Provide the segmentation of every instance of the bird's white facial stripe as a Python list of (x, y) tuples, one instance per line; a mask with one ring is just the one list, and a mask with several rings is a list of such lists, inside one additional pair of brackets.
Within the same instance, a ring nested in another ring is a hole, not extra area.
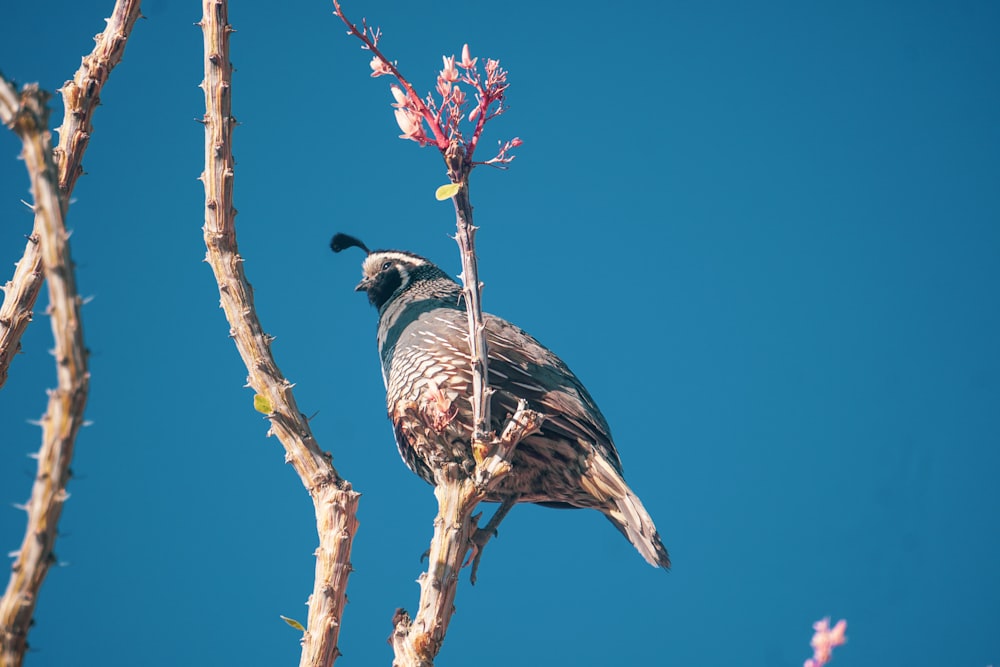
[(426, 264), (426, 261), (412, 255), (395, 251), (385, 251), (370, 254), (364, 261), (362, 265), (362, 272), (364, 277), (371, 277), (376, 275), (381, 271), (383, 266), (386, 262), (390, 262), (398, 266), (405, 272), (404, 267), (412, 267)]

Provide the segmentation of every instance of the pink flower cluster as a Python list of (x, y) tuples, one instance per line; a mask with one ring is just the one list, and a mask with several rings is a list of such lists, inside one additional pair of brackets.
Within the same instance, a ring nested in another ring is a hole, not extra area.
[[(483, 130), (485, 123), (505, 111), (505, 93), (508, 87), (506, 70), (501, 67), (498, 60), (487, 59), (482, 74), (477, 66), (479, 58), (472, 58), (467, 44), (463, 46), (460, 61), (454, 56), (443, 56), (443, 66), (438, 75), (434, 94), (421, 98), (400, 72), (395, 61), (388, 60), (377, 48), (382, 32), (363, 21), (360, 29), (343, 15), (338, 1), (334, 0), (335, 13), (348, 27), (348, 33), (357, 37), (363, 42), (363, 48), (374, 53), (369, 64), (373, 77), (392, 76), (398, 83), (390, 85), (395, 119), (402, 132), (400, 137), (418, 142), (421, 146), (432, 144), (444, 153), (453, 142), (458, 142), (465, 150), (466, 157), (470, 163)], [(496, 157), (478, 164), (489, 164), (501, 167), (515, 159), (511, 151), (522, 143), (518, 137), (500, 144)], [(462, 128), (464, 123), (472, 124), (468, 138)], [(470, 91), (474, 96), (472, 109), (467, 111)]]
[(821, 667), (829, 662), (832, 658), (832, 652), (834, 647), (842, 645), (847, 642), (845, 634), (847, 625), (846, 620), (841, 620), (831, 629), (829, 625), (830, 619), (825, 618), (813, 624), (815, 632), (811, 642), (814, 652), (813, 657), (805, 661), (804, 667)]
[[(478, 58), (472, 58), (467, 44), (462, 48), (461, 61), (454, 56), (442, 56), (443, 66), (438, 75), (435, 88), (437, 95), (429, 94), (423, 100), (418, 97), (405, 79), (401, 77), (394, 64), (377, 55), (371, 60), (372, 76), (392, 75), (401, 85), (392, 84), (389, 89), (395, 101), (392, 105), (397, 123), (402, 131), (401, 138), (416, 141), (422, 146), (431, 143), (443, 151), (456, 139), (465, 146), (469, 157), (474, 151), (486, 122), (505, 112), (504, 95), (508, 86), (506, 73), (497, 60), (487, 59), (485, 67), (485, 81), (477, 66)], [(485, 163), (490, 164), (508, 163), (515, 158), (509, 151), (522, 143), (516, 137), (500, 147), (498, 155)], [(471, 136), (467, 140), (462, 131), (462, 123), (466, 120), (473, 125)], [(466, 115), (469, 88), (474, 94), (474, 106)]]

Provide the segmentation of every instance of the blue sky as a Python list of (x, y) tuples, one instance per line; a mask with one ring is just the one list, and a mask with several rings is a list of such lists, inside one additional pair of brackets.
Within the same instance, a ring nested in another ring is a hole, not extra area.
[[(1000, 121), (1000, 8), (994, 3), (510, 2), (499, 4), (348, 2), (344, 9), (383, 27), (385, 49), (421, 91), (432, 89), (441, 58), (470, 43), (474, 56), (499, 58), (510, 73), (510, 112), (489, 127), (483, 148), (516, 135), (525, 141), (509, 172), (479, 169), (472, 178), (486, 309), (516, 322), (560, 354), (588, 386), (611, 424), (628, 479), (657, 523), (675, 563), (669, 576), (650, 568), (598, 513), (516, 508), (487, 550), (475, 588), (463, 581), (440, 665), (570, 664), (802, 665), (816, 618), (847, 618), (849, 642), (834, 658), (840, 666), (1000, 664), (1000, 537)], [(50, 572), (39, 602), (28, 665), (295, 664), (299, 638), (277, 615), (305, 619), (316, 541), (310, 500), (257, 412), (225, 323), (201, 238), (203, 148), (199, 4), (151, 0), (104, 94), (69, 218), (91, 356), (92, 391), (56, 552), (65, 566)], [(281, 7), (233, 3), (237, 230), (260, 316), (321, 444), (363, 497), (338, 665), (389, 664), (391, 616), (397, 605), (413, 609), (434, 511), (433, 495), (399, 460), (385, 413), (375, 340), (376, 313), (352, 289), (360, 274), (360, 253), (332, 256), (326, 243), (336, 230), (358, 235), (370, 246), (411, 249), (459, 273), (451, 207), (432, 198), (445, 173), (435, 151), (396, 139), (387, 80), (369, 78), (368, 57), (344, 33), (329, 3), (292, 0)], [(41, 303), (0, 400), (0, 539), (7, 552), (21, 543), (24, 514), (9, 507), (28, 496), (45, 390), (55, 384), (49, 325)], [(54, 90), (74, 72), (113, 3), (89, 1), (11, 4), (0, 27), (0, 67), (6, 76)], [(14, 135), (0, 136), (0, 281), (9, 278), (30, 226), (28, 183)]]

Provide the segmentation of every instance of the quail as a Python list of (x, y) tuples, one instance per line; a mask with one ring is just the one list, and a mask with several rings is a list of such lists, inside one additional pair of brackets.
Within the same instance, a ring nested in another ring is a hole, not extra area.
[[(585, 387), (561, 359), (527, 333), (504, 319), (484, 313), (488, 350), (488, 383), (494, 390), (491, 400), (492, 429), (500, 431), (506, 418), (516, 410), (518, 397), (545, 416), (541, 430), (523, 439), (514, 450), (511, 471), (485, 500), (501, 503), (498, 517), (519, 501), (553, 507), (592, 508), (602, 512), (651, 565), (668, 569), (671, 561), (650, 516), (623, 478), (622, 466), (606, 420)], [(470, 399), (472, 378), (467, 318), (460, 285), (429, 260), (410, 252), (398, 250), (370, 250), (356, 238), (338, 232), (330, 244), (335, 253), (349, 247), (359, 247), (367, 253), (357, 291), (363, 291), (379, 313), (377, 337), (388, 411), (398, 449), (407, 467), (433, 486), (435, 467), (454, 462), (470, 471), (474, 465), (471, 444), (473, 417)]]

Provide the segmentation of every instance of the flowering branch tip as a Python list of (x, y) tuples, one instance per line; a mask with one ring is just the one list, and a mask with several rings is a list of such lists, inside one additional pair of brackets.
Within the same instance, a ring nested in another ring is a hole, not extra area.
[[(362, 48), (372, 52), (373, 56), (369, 63), (372, 77), (392, 75), (400, 85), (391, 86), (395, 119), (402, 132), (400, 138), (416, 141), (422, 146), (432, 143), (444, 154), (455, 140), (464, 150), (466, 160), (473, 165), (472, 158), (486, 122), (506, 111), (505, 94), (508, 86), (507, 73), (500, 65), (499, 60), (487, 59), (483, 73), (477, 67), (478, 58), (473, 58), (468, 44), (463, 44), (460, 61), (454, 55), (442, 56), (442, 68), (438, 74), (435, 88), (438, 98), (430, 94), (422, 100), (398, 69), (397, 62), (388, 59), (377, 49), (381, 34), (380, 28), (372, 28), (363, 18), (361, 28), (350, 22), (343, 13), (339, 2), (334, 0), (335, 13), (348, 28), (348, 34), (357, 37), (362, 43)], [(502, 166), (514, 160), (510, 150), (521, 144), (519, 139), (514, 139), (501, 146), (499, 154), (490, 160), (478, 163)], [(466, 109), (469, 98), (459, 83), (470, 87), (474, 93), (474, 104), (470, 110)], [(461, 125), (466, 121), (472, 125), (471, 134), (466, 138)]]

